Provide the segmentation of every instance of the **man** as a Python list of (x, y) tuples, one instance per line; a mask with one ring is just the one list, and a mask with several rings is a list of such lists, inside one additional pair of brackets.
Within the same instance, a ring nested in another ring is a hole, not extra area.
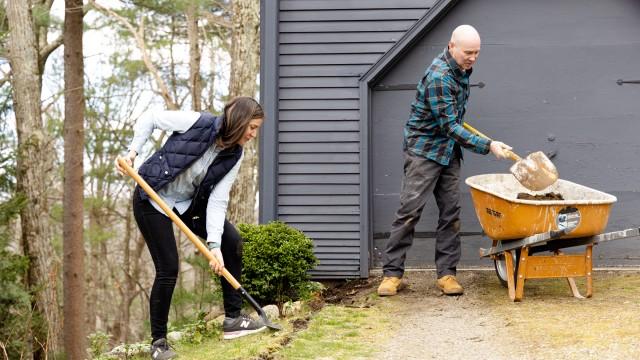
[(378, 289), (378, 294), (382, 296), (395, 295), (404, 285), (402, 279), (406, 254), (413, 241), (414, 230), (424, 207), (429, 193), (433, 191), (439, 211), (439, 217), (436, 235), (435, 258), (437, 273), (437, 285), (446, 295), (462, 295), (463, 289), (455, 277), (457, 264), (460, 258), (461, 250), (459, 233), (460, 229), (459, 182), (460, 178), (461, 146), (481, 154), (493, 153), (497, 158), (505, 158), (504, 150), (511, 150), (510, 146), (498, 141), (492, 141), (475, 135), (464, 129), (462, 125), (469, 94), (469, 78), (480, 51), (481, 40), (478, 33), (471, 25), (461, 25), (454, 30), (447, 48), (432, 62), (417, 87), (416, 99), (411, 103), (411, 113), (404, 130), (404, 173), (400, 197), (401, 205), (397, 212), (383, 256), (383, 280)]

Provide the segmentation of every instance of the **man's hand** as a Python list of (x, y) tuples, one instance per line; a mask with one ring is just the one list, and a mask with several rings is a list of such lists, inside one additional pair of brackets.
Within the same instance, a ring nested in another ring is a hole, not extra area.
[(508, 157), (508, 156), (505, 151), (508, 150), (512, 150), (512, 147), (505, 144), (499, 141), (491, 141), (490, 146), (490, 152), (494, 154), (498, 159), (503, 159)]
[(210, 250), (211, 253), (217, 261), (210, 261), (210, 266), (213, 271), (218, 275), (222, 275), (222, 271), (224, 268), (224, 262), (222, 254), (220, 248), (215, 248)]
[(117, 160), (121, 158), (125, 160), (129, 165), (129, 166), (133, 167), (133, 163), (137, 155), (136, 151), (130, 150), (128, 154), (124, 156), (116, 158), (115, 165), (117, 171), (122, 175), (126, 175), (126, 171), (119, 164)]

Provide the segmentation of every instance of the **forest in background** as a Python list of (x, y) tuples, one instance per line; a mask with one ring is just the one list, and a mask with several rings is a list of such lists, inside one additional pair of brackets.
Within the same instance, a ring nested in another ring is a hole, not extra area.
[[(113, 344), (143, 340), (148, 334), (148, 297), (155, 270), (134, 221), (130, 203), (133, 181), (115, 174), (114, 159), (128, 148), (135, 122), (148, 108), (220, 112), (226, 100), (238, 96), (258, 96), (260, 1), (249, 0), (1, 0), (0, 9), (0, 299), (0, 359), (51, 359), (65, 353), (71, 358), (87, 347), (86, 338), (91, 334), (106, 334)], [(173, 325), (191, 321), (202, 312), (222, 314), (219, 294), (206, 264), (186, 238), (177, 234), (181, 258), (181, 270), (169, 320)], [(256, 223), (256, 212), (258, 144), (256, 140), (245, 147), (245, 159), (231, 197), (228, 216), (234, 223)], [(157, 132), (138, 159), (145, 159), (167, 136)]]

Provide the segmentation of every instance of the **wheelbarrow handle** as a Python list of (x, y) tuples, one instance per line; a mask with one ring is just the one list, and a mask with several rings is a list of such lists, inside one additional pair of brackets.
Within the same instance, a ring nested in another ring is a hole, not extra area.
[[(219, 263), (213, 255), (197, 236), (168, 206), (140, 175), (122, 158), (117, 159), (119, 165), (124, 169), (129, 176), (133, 178), (136, 182), (161, 208), (165, 213), (180, 229), (204, 256), (211, 262)], [(241, 285), (226, 268), (223, 268), (221, 275), (230, 283), (235, 290), (240, 289)]]
[[(467, 123), (465, 122), (462, 124), (464, 128), (473, 133), (476, 135), (483, 137), (489, 140), (493, 140), (491, 138), (484, 134), (479, 131)], [(504, 153), (511, 159), (516, 162), (521, 160), (521, 157), (510, 150), (503, 150)]]

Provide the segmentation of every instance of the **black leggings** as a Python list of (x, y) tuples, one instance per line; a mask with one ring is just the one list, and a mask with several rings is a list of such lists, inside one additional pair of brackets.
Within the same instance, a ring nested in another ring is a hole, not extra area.
[[(151, 329), (153, 341), (166, 337), (168, 317), (171, 300), (179, 270), (179, 258), (171, 220), (166, 216), (155, 209), (149, 200), (141, 200), (138, 191), (140, 191), (137, 187), (133, 197), (133, 208), (135, 219), (147, 245), (154, 264), (156, 273), (150, 297), (150, 315)], [(225, 219), (224, 228), (221, 244), (221, 250), (226, 268), (236, 279), (240, 280), (242, 267), (242, 239), (233, 225)], [(242, 296), (225, 280), (221, 280), (225, 315), (229, 317), (236, 317), (240, 315), (242, 303)], [(179, 217), (188, 225), (188, 211)]]

